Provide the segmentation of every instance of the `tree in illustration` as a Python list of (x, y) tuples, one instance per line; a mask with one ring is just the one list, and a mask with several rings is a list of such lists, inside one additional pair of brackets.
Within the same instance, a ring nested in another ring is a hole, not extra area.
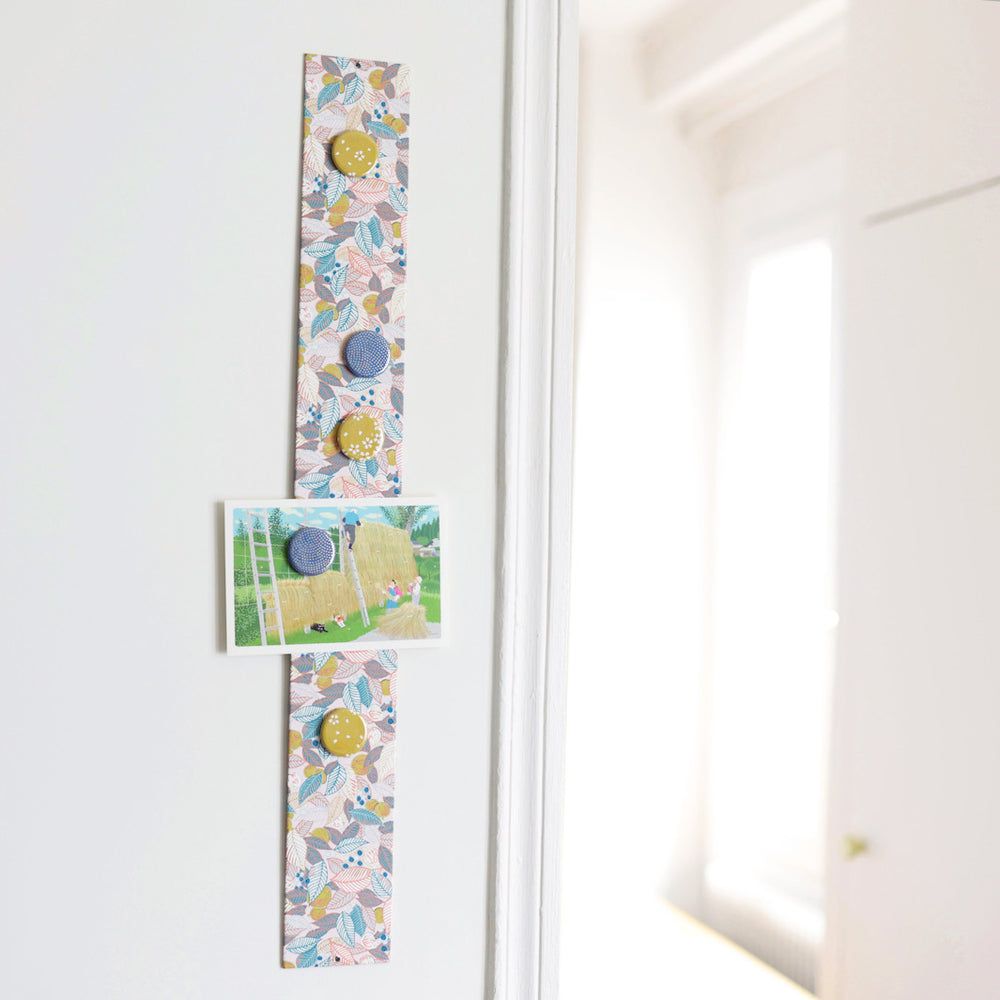
[(389, 524), (406, 531), (407, 535), (412, 537), (415, 524), (434, 510), (433, 506), (388, 506), (383, 509), (384, 515)]

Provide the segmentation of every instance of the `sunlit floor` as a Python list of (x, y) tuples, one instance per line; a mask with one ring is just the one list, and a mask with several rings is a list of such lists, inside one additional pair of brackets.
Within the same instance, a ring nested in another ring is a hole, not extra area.
[(722, 937), (662, 900), (650, 900), (644, 908), (627, 912), (628, 928), (620, 925), (621, 914), (609, 906), (602, 916), (600, 905), (592, 898), (589, 906), (564, 908), (563, 949), (561, 964), (560, 996), (566, 1000), (606, 1000), (610, 996), (685, 1000), (816, 1000), (812, 995)]

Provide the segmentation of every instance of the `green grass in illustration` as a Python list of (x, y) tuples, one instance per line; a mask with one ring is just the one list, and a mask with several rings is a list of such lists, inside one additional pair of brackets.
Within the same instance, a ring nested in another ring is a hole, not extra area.
[(422, 588), (420, 604), (426, 608), (426, 618), (427, 622), (440, 623), (441, 619), (440, 612), (440, 595), (435, 593), (429, 593)]
[[(238, 646), (260, 646), (260, 632), (249, 551), (248, 539), (238, 537), (233, 540), (234, 551), (235, 638)], [(360, 610), (345, 616), (345, 626), (342, 630), (331, 619), (319, 622), (327, 627), (327, 633), (306, 632), (301, 628), (286, 634), (285, 643), (290, 645), (305, 644), (327, 641), (334, 645), (362, 638), (365, 634), (378, 628), (379, 620), (386, 609), (376, 605), (369, 608), (370, 626), (364, 627)], [(415, 555), (417, 571), (422, 578), (420, 603), (426, 608), (427, 622), (441, 623), (440, 576), (440, 558)], [(273, 554), (277, 578), (299, 578), (285, 560), (285, 547), (282, 543), (274, 545)], [(271, 589), (271, 580), (263, 566), (259, 564), (260, 584), (263, 589)], [(281, 644), (277, 632), (268, 632), (268, 645)], [(266, 621), (273, 622), (275, 616), (269, 615)], [(410, 599), (404, 596), (403, 604)]]
[[(345, 626), (342, 630), (332, 619), (321, 622), (327, 629), (326, 634), (311, 632), (306, 633), (302, 627), (286, 635), (285, 640), (286, 644), (311, 644), (328, 641), (332, 644), (347, 642), (363, 637), (365, 633), (377, 627), (376, 618), (380, 609), (375, 608), (368, 611), (372, 624), (368, 627), (364, 626), (360, 610), (345, 616)], [(277, 633), (271, 632), (267, 638), (270, 645), (279, 644)]]

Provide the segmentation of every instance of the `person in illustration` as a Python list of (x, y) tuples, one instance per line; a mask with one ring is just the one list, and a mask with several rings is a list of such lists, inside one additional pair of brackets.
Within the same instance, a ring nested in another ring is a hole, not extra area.
[(325, 633), (328, 631), (324, 625), (320, 623), (313, 623), (311, 626), (306, 628), (306, 632), (312, 631), (316, 632)]
[(345, 628), (346, 624), (344, 616), (341, 614), (336, 614), (333, 619), (334, 623), (340, 628)]
[(399, 599), (402, 595), (402, 591), (394, 578), (386, 592), (388, 598), (386, 604), (386, 609), (389, 610), (397, 608), (399, 604)]
[(356, 511), (348, 510), (342, 515), (342, 522), (343, 530), (348, 539), (348, 549), (352, 551), (356, 538), (357, 528), (360, 522), (360, 518)]
[(421, 575), (417, 575), (414, 581), (410, 585), (408, 589), (411, 596), (412, 603), (415, 605), (420, 605), (420, 600), (422, 579)]

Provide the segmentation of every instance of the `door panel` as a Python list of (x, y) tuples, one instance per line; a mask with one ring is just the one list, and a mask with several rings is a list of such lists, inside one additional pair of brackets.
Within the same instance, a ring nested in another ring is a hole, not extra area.
[(840, 613), (832, 841), (851, 831), (869, 839), (870, 851), (851, 862), (834, 862), (830, 883), (835, 990), (845, 1000), (980, 1000), (997, 994), (1000, 971), (996, 942), (1000, 914), (1000, 799), (995, 792), (1000, 754), (1000, 615), (1000, 279), (1000, 192), (989, 191), (858, 232), (850, 241), (844, 322), (840, 545)]

